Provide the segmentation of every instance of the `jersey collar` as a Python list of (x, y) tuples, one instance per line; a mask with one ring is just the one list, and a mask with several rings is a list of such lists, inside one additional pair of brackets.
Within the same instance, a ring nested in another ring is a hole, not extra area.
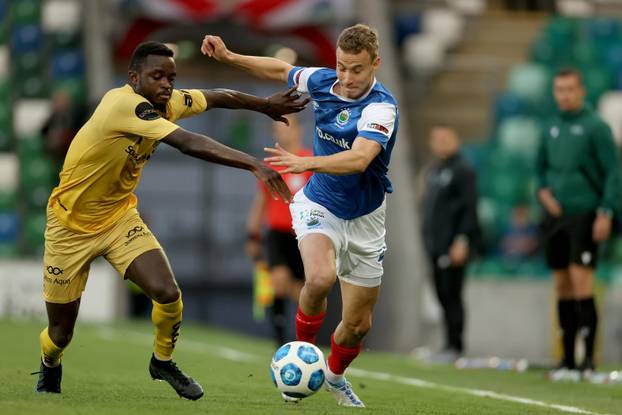
[(331, 95), (332, 95), (344, 101), (349, 102), (355, 102), (360, 101), (366, 98), (374, 88), (377, 82), (375, 76), (374, 79), (369, 89), (360, 97), (356, 99), (352, 99), (345, 97), (341, 96), (334, 92), (334, 88), (339, 81), (338, 79), (334, 82), (329, 91)]

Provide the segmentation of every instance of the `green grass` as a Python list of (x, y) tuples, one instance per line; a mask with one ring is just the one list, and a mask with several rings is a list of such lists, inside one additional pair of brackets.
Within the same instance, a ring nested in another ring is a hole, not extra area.
[[(284, 404), (270, 381), (268, 367), (273, 348), (270, 342), (198, 326), (184, 325), (175, 356), (181, 368), (201, 383), (207, 393), (201, 400), (194, 402), (180, 399), (167, 384), (150, 381), (147, 369), (151, 348), (151, 326), (146, 322), (122, 323), (109, 326), (79, 325), (63, 360), (64, 376), (61, 395), (37, 395), (32, 391), (37, 378), (29, 373), (38, 369), (38, 334), (43, 325), (39, 322), (17, 321), (0, 321), (0, 330), (3, 348), (0, 360), (0, 415), (33, 414), (121, 414), (125, 415), (184, 414), (350, 414), (358, 410), (337, 407), (332, 397), (324, 391), (297, 404)], [(605, 385), (550, 383), (544, 380), (542, 372), (530, 371), (522, 374), (484, 370), (459, 371), (447, 366), (428, 366), (404, 356), (382, 353), (364, 352), (355, 363), (354, 368), (372, 372), (381, 372), (405, 378), (416, 378), (442, 386), (424, 387), (409, 385), (388, 380), (376, 380), (363, 373), (348, 376), (355, 390), (367, 406), (365, 414), (475, 414), (479, 415), (526, 414), (564, 414), (556, 409), (470, 395), (458, 388), (480, 389), (554, 404), (569, 405), (600, 414), (622, 414), (622, 385)], [(240, 356), (246, 361), (235, 361), (223, 357), (225, 347), (246, 353)]]

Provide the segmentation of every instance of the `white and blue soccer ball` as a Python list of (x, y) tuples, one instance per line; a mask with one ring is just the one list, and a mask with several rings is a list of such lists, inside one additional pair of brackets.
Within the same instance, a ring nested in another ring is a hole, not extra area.
[(273, 382), (279, 391), (292, 398), (305, 398), (317, 392), (322, 386), (325, 380), (326, 365), (322, 351), (317, 347), (310, 343), (299, 341), (295, 341), (284, 344), (276, 351), (272, 359), (270, 369)]

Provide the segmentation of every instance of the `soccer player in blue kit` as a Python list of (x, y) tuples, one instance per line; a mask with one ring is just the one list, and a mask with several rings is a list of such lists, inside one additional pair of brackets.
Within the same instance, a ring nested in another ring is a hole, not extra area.
[[(327, 296), (338, 277), (342, 295), (342, 319), (331, 337), (331, 349), (327, 362), (326, 387), (336, 398), (339, 405), (354, 407), (365, 407), (343, 375), (345, 370), (360, 352), (363, 338), (371, 328), (372, 312), (378, 297), (383, 271), (383, 261), (386, 250), (385, 235), (385, 194), (393, 191), (387, 172), (391, 153), (395, 143), (399, 117), (396, 100), (386, 88), (376, 81), (375, 74), (380, 65), (378, 36), (375, 30), (361, 23), (341, 31), (337, 44), (336, 69), (295, 67), (275, 58), (240, 55), (229, 51), (219, 36), (205, 35), (201, 49), (203, 53), (217, 60), (243, 69), (260, 78), (285, 82), (312, 97), (315, 119), (314, 156), (300, 157), (277, 146), (265, 149), (271, 155), (265, 160), (276, 166), (286, 166), (280, 173), (299, 173), (310, 170), (314, 173), (306, 186), (296, 194), (290, 208), (305, 271), (305, 284), (300, 295), (296, 323), (296, 339), (314, 343), (325, 315)], [(296, 399), (283, 395), (284, 399), (291, 401)]]

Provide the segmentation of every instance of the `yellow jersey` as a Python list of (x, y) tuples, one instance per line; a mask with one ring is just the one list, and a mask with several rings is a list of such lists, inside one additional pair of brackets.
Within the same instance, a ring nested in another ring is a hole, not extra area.
[(207, 104), (205, 97), (200, 90), (174, 90), (167, 105), (165, 114), (159, 112), (142, 96), (133, 91), (132, 86), (127, 85), (113, 89), (106, 93), (90, 119), (82, 127), (74, 138), (66, 155), (58, 186), (52, 190), (48, 205), (67, 229), (80, 233), (96, 233), (104, 230), (113, 224), (130, 209), (137, 206), (137, 198), (134, 193), (140, 179), (143, 167), (154, 152), (160, 140), (178, 128), (173, 122), (205, 111)]

